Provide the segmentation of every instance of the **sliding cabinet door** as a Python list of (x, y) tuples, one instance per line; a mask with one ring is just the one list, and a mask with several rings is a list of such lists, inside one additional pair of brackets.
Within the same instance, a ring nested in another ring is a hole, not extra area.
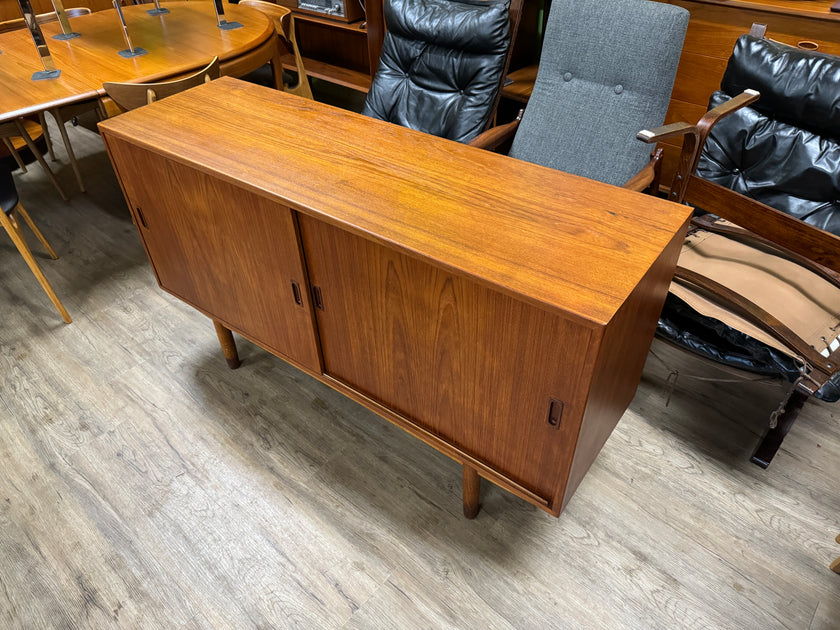
[(266, 348), (314, 371), (320, 372), (320, 362), (294, 217), (290, 209), (200, 171), (111, 138), (108, 149), (116, 166), (139, 231), (161, 287)]
[(550, 502), (567, 474), (582, 413), (590, 368), (585, 362), (591, 334), (590, 329), (404, 254), (303, 215), (300, 222), (326, 373), (379, 402)]

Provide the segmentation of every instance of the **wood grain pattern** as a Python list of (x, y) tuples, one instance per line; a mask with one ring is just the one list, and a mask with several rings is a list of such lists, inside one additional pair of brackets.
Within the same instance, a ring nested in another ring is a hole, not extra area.
[[(237, 165), (230, 170), (206, 164), (208, 131), (219, 117), (202, 115), (200, 129), (193, 119), (200, 104), (224, 102), (230, 110), (224, 120), (259, 134), (262, 103), (285, 105), (264, 89), (241, 89), (241, 81), (218, 81), (187, 92), (176, 117), (164, 110), (148, 126), (151, 105), (100, 126), (161, 286), (211, 316), (307, 370), (466, 465), (556, 515), (569, 495), (567, 482), (573, 457), (579, 461), (577, 484), (631, 399), (668, 285), (689, 212), (685, 206), (664, 203), (659, 222), (649, 209), (663, 202), (591, 181), (575, 177), (576, 196), (565, 200), (535, 193), (501, 204), (487, 199), (485, 185), (529, 176), (533, 168), (549, 177), (562, 174), (399, 127), (307, 102), (279, 117), (289, 130), (277, 136), (288, 140), (317, 115), (332, 122), (329, 146), (300, 136), (301, 145), (263, 144), (264, 157), (237, 152), (238, 138), (229, 146), (223, 133), (214, 135), (214, 155), (238, 155)], [(269, 220), (255, 221), (246, 210), (255, 200), (296, 209), (302, 238), (299, 252), (293, 229), (273, 230)], [(303, 275), (304, 263), (308, 279), (297, 281), (299, 295), (310, 290), (317, 326), (306, 309), (272, 299), (268, 310), (255, 298)], [(350, 146), (354, 138), (376, 138), (376, 146), (357, 141), (352, 151), (356, 178), (370, 183), (362, 189), (346, 187), (346, 174), (316, 171), (328, 160), (338, 164), (336, 146)], [(271, 326), (244, 325), (249, 314), (275, 311), (301, 324), (291, 335), (272, 334)], [(467, 163), (489, 157), (481, 180), (441, 171), (441, 158)], [(554, 282), (576, 288), (546, 299), (543, 278), (537, 291), (531, 277), (551, 274)], [(414, 160), (397, 162), (382, 152), (381, 145), (397, 145)], [(261, 183), (252, 179), (267, 163), (284, 165)], [(282, 259), (298, 261), (299, 268), (284, 272), (274, 260), (278, 249)], [(597, 273), (588, 273), (578, 264), (586, 257), (599, 260)], [(168, 138), (157, 144), (152, 138), (165, 119)], [(595, 436), (579, 451), (576, 439), (584, 430)], [(223, 256), (234, 242), (251, 255)], [(534, 247), (537, 229), (554, 248)], [(240, 191), (260, 185), (265, 198)], [(534, 258), (531, 249), (551, 255), (550, 262)], [(595, 429), (580, 427), (586, 413)], [(619, 329), (602, 339), (602, 327)], [(629, 289), (631, 296), (622, 302), (614, 299)]]
[[(31, 275), (9, 241), (0, 241), (0, 552), (0, 626), (9, 630), (54, 627), (218, 629), (264, 627), (381, 628), (494, 628), (729, 629), (758, 627), (834, 630), (840, 609), (838, 578), (827, 566), (839, 553), (834, 538), (840, 531), (840, 423), (837, 406), (810, 400), (768, 472), (748, 463), (749, 454), (785, 388), (771, 383), (724, 384), (690, 377), (717, 378), (721, 373), (659, 343), (647, 364), (638, 393), (558, 520), (488, 483), (482, 491), (482, 510), (473, 522), (461, 518), (460, 465), (254, 345), (242, 344), (243, 368), (227, 370), (206, 316), (159, 290), (98, 136), (81, 127), (68, 128), (90, 191), (65, 205), (38, 168), (16, 177), (23, 201), (61, 256), (46, 272), (75, 317), (71, 327), (61, 324), (46, 296), (30, 291)], [(682, 373), (667, 405), (666, 377), (672, 367)], [(59, 145), (60, 177), (72, 177)]]
[[(155, 262), (155, 273), (161, 287), (256, 342), (315, 372), (320, 372), (320, 358), (312, 325), (311, 302), (305, 290), (306, 274), (299, 256), (296, 227), (289, 209), (178, 164), (162, 163), (149, 154), (131, 150), (123, 144), (109, 141), (108, 146), (115, 163), (123, 173), (140, 173), (158, 184), (153, 190), (143, 186), (141, 180), (123, 178), (126, 196), (150, 258)], [(304, 287), (297, 305), (293, 285)], [(156, 193), (162, 188), (169, 192), (163, 197)]]
[[(300, 225), (311, 282), (322, 289), (325, 308), (316, 311), (326, 373), (380, 402), (549, 501), (562, 492), (566, 474), (557, 474), (571, 463), (588, 381), (587, 351), (593, 332), (554, 314), (550, 314), (454, 276), (333, 227), (303, 217)], [(550, 399), (561, 400), (565, 405), (559, 429), (547, 423)]]
[(45, 24), (42, 28), (55, 64), (62, 72), (57, 80), (31, 81), (32, 73), (42, 67), (28, 31), (0, 32), (0, 83), (5, 87), (0, 93), (0, 120), (6, 120), (50, 108), (103, 96), (102, 83), (109, 81), (115, 82), (158, 81), (195, 71), (205, 66), (215, 56), (220, 57), (222, 73), (244, 74), (265, 63), (277, 53), (274, 28), (269, 19), (256, 10), (230, 4), (226, 9), (229, 21), (240, 21), (244, 28), (227, 31), (219, 30), (212, 3), (208, 2), (168, 3), (171, 13), (157, 18), (146, 15), (147, 6), (125, 6), (124, 11), (133, 46), (147, 49), (149, 54), (129, 59), (121, 58), (116, 52), (127, 48), (114, 10), (102, 11), (73, 19), (73, 27), (83, 36), (62, 42), (50, 38), (61, 31), (58, 23)]
[[(176, 160), (189, 160), (197, 169), (213, 173), (256, 193), (287, 201), (290, 207), (373, 240), (396, 246), (400, 251), (550, 309), (559, 308), (582, 321), (607, 323), (685, 221), (685, 210), (660, 199), (644, 198), (644, 213), (639, 209), (639, 194), (523, 162), (510, 169), (511, 159), (334, 108), (226, 78), (100, 124), (103, 134), (126, 139)], [(522, 189), (533, 192), (528, 196), (509, 194)], [(518, 263), (524, 256), (531, 262), (526, 267)], [(248, 118), (245, 128), (236, 120)]]

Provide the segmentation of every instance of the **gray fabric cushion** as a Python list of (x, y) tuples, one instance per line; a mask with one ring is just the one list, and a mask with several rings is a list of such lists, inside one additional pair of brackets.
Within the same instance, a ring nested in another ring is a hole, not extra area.
[(509, 0), (389, 0), (383, 8), (387, 29), (377, 71), (364, 105), (363, 114), (435, 135), (466, 143), (486, 128), (501, 81), (510, 40)]
[(644, 0), (554, 0), (549, 14), (538, 74), (534, 89), (510, 153), (514, 157), (620, 186), (643, 167), (649, 159), (651, 147), (635, 139), (637, 131), (662, 125), (667, 110), (689, 16), (686, 10), (675, 6)]

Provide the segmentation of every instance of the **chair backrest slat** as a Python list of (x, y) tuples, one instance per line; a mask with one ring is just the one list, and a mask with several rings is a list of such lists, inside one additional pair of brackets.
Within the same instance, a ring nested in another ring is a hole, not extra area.
[(185, 77), (166, 82), (150, 83), (124, 83), (108, 82), (103, 84), (103, 88), (107, 94), (121, 109), (128, 111), (183, 91), (214, 79), (220, 77), (219, 60), (217, 56), (204, 68), (197, 72)]

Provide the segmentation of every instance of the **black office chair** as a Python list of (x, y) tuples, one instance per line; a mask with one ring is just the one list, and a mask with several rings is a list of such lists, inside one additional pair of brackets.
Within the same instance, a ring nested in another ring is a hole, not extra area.
[(71, 318), (57, 296), (35, 260), (26, 242), (17, 219), (18, 215), (23, 218), (37, 238), (42, 244), (52, 259), (58, 259), (57, 255), (33, 221), (20, 202), (11, 171), (7, 165), (0, 164), (0, 219), (0, 223), (9, 235), (19, 252), (66, 323), (71, 323)]
[[(700, 148), (684, 150), (685, 173), (670, 194), (675, 201), (683, 199), (710, 214), (698, 213), (680, 257), (677, 273), (660, 320), (658, 335), (682, 348), (726, 366), (790, 381), (794, 385), (771, 418), (770, 426), (751, 459), (766, 469), (809, 396), (832, 402), (840, 397), (840, 150), (840, 57), (798, 49), (763, 38), (761, 34), (741, 36), (736, 44), (718, 92), (712, 95), (710, 112), (694, 127)], [(642, 134), (645, 140), (657, 141), (680, 124)]]
[(468, 142), (493, 123), (504, 77), (508, 68), (514, 33), (518, 27), (523, 0), (388, 0), (383, 9), (387, 29), (377, 70), (362, 111), (366, 115), (438, 136), (462, 142)]

